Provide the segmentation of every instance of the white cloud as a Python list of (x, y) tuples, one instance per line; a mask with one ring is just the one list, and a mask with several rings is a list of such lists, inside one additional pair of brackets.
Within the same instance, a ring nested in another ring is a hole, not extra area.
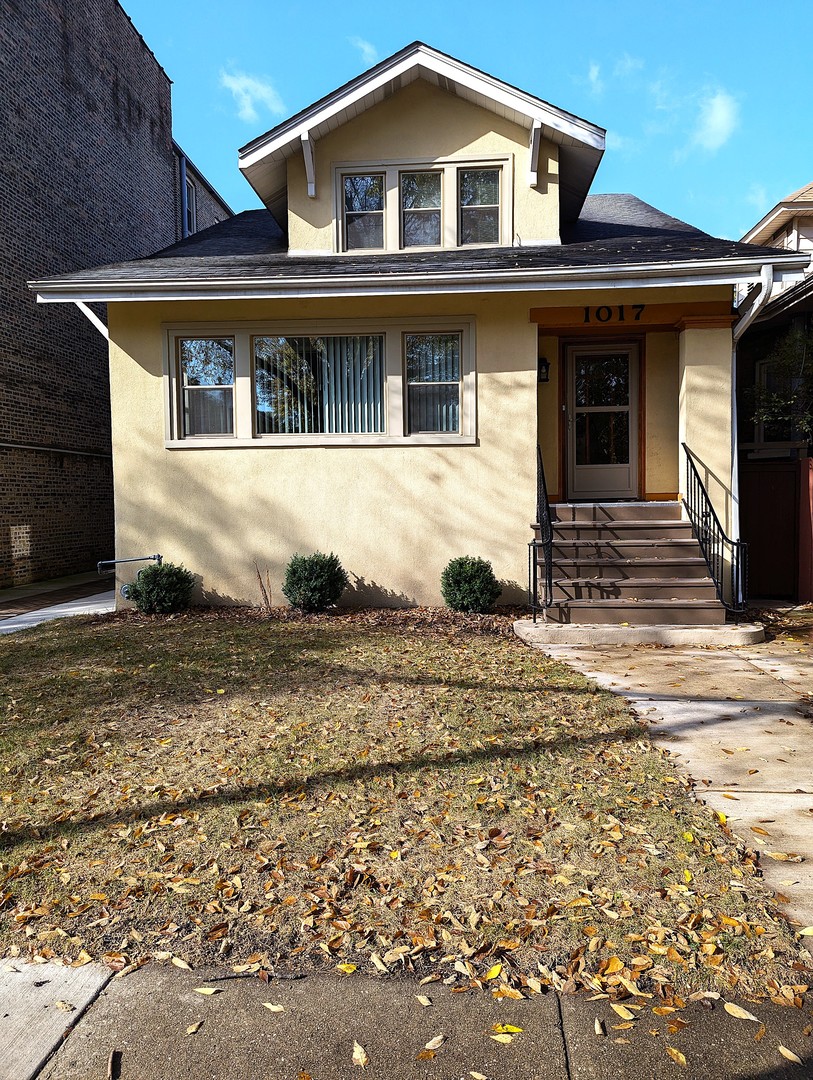
[(643, 69), (645, 62), (641, 59), (633, 57), (626, 52), (616, 63), (614, 67), (614, 75), (618, 78), (626, 78), (634, 72)]
[(598, 63), (592, 62), (589, 67), (587, 79), (593, 96), (600, 96), (603, 92), (604, 88), (604, 84), (601, 78), (600, 71), (600, 67)]
[(358, 36), (348, 38), (349, 43), (358, 50), (361, 54), (364, 64), (370, 67), (376, 64), (378, 60), (378, 52), (375, 46), (368, 41)]
[(609, 129), (606, 134), (605, 143), (606, 149), (611, 152), (615, 151), (629, 154), (635, 152), (638, 148), (638, 141), (632, 137), (626, 136)]
[(739, 107), (734, 97), (723, 89), (712, 92), (708, 92), (700, 99), (698, 120), (691, 138), (691, 142), (711, 152), (718, 150), (731, 138), (739, 123)]
[(754, 206), (758, 213), (762, 216), (771, 205), (766, 188), (761, 183), (752, 183), (748, 192), (745, 197), (745, 202), (750, 205)]
[(279, 95), (270, 80), (254, 76), (238, 71), (231, 73), (220, 71), (220, 84), (231, 92), (237, 105), (239, 118), (247, 122), (254, 122), (259, 119), (258, 106), (262, 107), (275, 116), (285, 116), (286, 109)]

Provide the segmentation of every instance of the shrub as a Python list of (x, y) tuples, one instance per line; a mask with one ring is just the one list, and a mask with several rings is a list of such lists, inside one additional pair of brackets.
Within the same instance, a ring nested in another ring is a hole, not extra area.
[(291, 604), (305, 613), (321, 612), (338, 601), (349, 582), (349, 577), (335, 554), (326, 555), (320, 552), (309, 555), (294, 554), (287, 566), (282, 592)]
[(502, 589), (494, 574), (491, 563), (479, 557), (463, 556), (450, 561), (441, 575), (441, 592), (448, 607), (455, 611), (485, 613), (494, 603), (501, 593)]
[(143, 568), (128, 588), (127, 599), (131, 600), (143, 614), (166, 614), (186, 609), (189, 605), (191, 595), (195, 582), (195, 576), (181, 565), (162, 563)]

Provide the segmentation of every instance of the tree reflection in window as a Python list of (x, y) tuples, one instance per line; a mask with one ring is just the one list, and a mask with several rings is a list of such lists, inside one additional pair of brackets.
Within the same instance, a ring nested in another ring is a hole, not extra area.
[(183, 435), (188, 436), (233, 434), (234, 340), (227, 338), (181, 338), (178, 344), (182, 399)]

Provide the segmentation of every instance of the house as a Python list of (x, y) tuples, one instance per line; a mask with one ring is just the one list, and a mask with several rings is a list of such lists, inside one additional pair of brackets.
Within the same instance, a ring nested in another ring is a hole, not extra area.
[[(742, 338), (738, 351), (739, 463), (742, 535), (749, 544), (752, 594), (759, 597), (806, 602), (813, 601), (813, 446), (803, 432), (793, 429), (793, 424), (754, 422), (754, 388), (771, 391), (777, 379), (776, 364), (769, 359), (776, 344), (791, 330), (813, 332), (813, 275), (809, 266), (802, 280), (794, 284), (778, 283), (759, 315)], [(743, 240), (795, 252), (813, 253), (813, 184), (808, 184), (784, 198), (744, 235)]]
[[(295, 551), (336, 551), (352, 578), (349, 603), (437, 604), (441, 570), (461, 553), (487, 557), (504, 585), (504, 601), (525, 599), (531, 523), (547, 512), (541, 482), (544, 476), (557, 530), (555, 603), (549, 615), (562, 621), (720, 622), (725, 616), (679, 499), (707, 500), (726, 532), (736, 540), (733, 409), (734, 289), (749, 289), (750, 317), (755, 317), (767, 282), (798, 278), (808, 256), (714, 238), (628, 195), (589, 195), (604, 149), (603, 129), (417, 41), (248, 144), (240, 152), (240, 168), (268, 210), (248, 211), (147, 258), (31, 282), (43, 303), (108, 303), (118, 556), (133, 557), (157, 551), (201, 575), (201, 597), (219, 603), (257, 601), (256, 567), (269, 572), (277, 601), (286, 562)], [(730, 594), (728, 556), (709, 551), (722, 595)], [(688, 493), (686, 444), (695, 468)]]
[(169, 78), (116, 0), (72, 3), (67, 0), (39, 0), (35, 3), (4, 5), (0, 28), (0, 76), (3, 88), (0, 158), (4, 210), (0, 222), (0, 555), (0, 588), (94, 569), (97, 560), (113, 555), (114, 542), (107, 347), (95, 329), (73, 305), (59, 309), (39, 309), (25, 284), (33, 275), (64, 273), (116, 259), (133, 259), (224, 219), (232, 213), (172, 139)]

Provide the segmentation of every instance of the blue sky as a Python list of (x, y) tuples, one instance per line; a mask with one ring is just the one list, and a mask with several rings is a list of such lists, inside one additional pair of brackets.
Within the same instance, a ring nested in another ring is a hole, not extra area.
[(592, 192), (631, 192), (663, 210), (719, 236), (738, 238), (783, 196), (813, 180), (813, 139), (805, 103), (813, 35), (813, 4), (808, 0), (742, 0), (738, 3), (689, 0), (545, 0), (496, 3), (492, 0), (413, 0), (406, 4), (340, 4), (323, 0), (122, 0), (123, 6), (173, 81), (174, 138), (236, 211), (261, 205), (237, 168), (237, 148), (417, 38), (607, 129), (607, 149)]

